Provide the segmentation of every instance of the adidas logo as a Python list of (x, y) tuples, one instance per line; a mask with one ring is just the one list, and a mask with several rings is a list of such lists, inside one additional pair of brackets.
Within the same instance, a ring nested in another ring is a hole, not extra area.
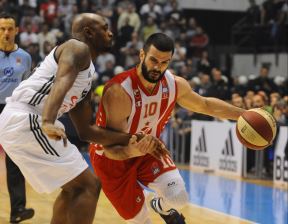
[(233, 160), (234, 155), (235, 156), (233, 144), (232, 134), (232, 130), (230, 129), (228, 133), (228, 137), (225, 141), (225, 144), (223, 149), (222, 150), (221, 155), (222, 153), (222, 158), (220, 158), (219, 163), (219, 169), (223, 170), (236, 172), (237, 170), (237, 161)]
[(197, 154), (193, 156), (193, 165), (198, 166), (208, 167), (209, 165), (209, 157), (205, 155), (207, 152), (206, 137), (204, 128), (202, 126), (201, 133), (201, 134), (198, 140), (198, 143), (195, 149), (196, 153)]

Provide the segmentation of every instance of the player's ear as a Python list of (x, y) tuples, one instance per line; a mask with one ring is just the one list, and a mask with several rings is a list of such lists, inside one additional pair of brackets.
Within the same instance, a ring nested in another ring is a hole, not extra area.
[(19, 28), (17, 26), (15, 29), (15, 34), (17, 35), (19, 31)]
[(87, 38), (92, 38), (93, 35), (89, 27), (84, 27), (83, 31), (84, 31), (85, 36), (89, 37)]
[(145, 53), (143, 49), (140, 49), (139, 55), (140, 61), (143, 61), (145, 57)]

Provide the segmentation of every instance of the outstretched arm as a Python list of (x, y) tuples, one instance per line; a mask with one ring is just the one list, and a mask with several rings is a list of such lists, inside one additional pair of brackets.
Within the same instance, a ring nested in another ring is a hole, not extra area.
[(246, 110), (236, 107), (219, 99), (211, 97), (203, 97), (194, 92), (187, 81), (181, 77), (175, 76), (178, 91), (177, 102), (179, 105), (188, 110), (204, 114), (223, 119), (237, 120), (240, 115)]

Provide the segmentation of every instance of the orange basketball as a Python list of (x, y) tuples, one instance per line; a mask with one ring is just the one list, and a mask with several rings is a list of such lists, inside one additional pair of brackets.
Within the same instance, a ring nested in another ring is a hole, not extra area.
[(258, 108), (252, 109), (246, 111), (238, 118), (236, 128), (236, 133), (239, 140), (246, 147), (251, 149), (260, 150), (265, 148), (272, 143), (275, 137), (277, 129), (276, 122), (273, 116), (268, 112), (263, 109)]

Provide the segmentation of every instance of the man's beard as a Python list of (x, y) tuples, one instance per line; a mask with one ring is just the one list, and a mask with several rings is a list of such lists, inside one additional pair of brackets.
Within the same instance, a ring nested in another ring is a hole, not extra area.
[[(152, 70), (148, 71), (147, 66), (145, 64), (145, 58), (141, 66), (141, 69), (142, 73), (145, 80), (151, 83), (156, 83), (161, 80), (164, 75), (166, 70), (162, 73), (160, 71)], [(149, 74), (154, 73), (160, 74), (158, 75), (160, 76), (156, 79), (155, 79)]]

